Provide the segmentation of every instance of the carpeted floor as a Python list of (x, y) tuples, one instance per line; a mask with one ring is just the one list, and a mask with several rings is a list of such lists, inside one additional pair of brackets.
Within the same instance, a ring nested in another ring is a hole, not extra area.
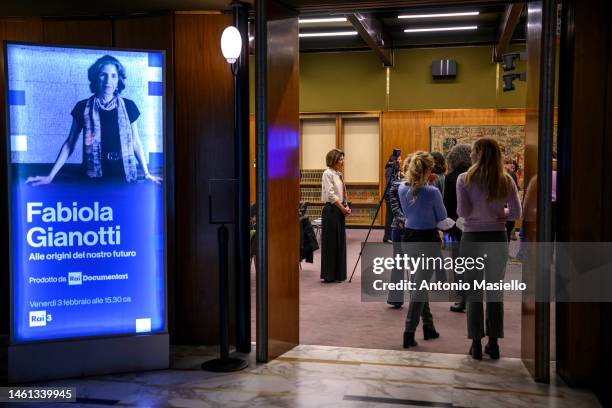
[[(320, 251), (316, 251), (313, 264), (302, 262), (300, 274), (300, 344), (335, 346), (398, 350), (402, 349), (402, 336), (407, 306), (395, 310), (384, 303), (361, 302), (360, 275), (360, 265), (358, 265), (352, 282), (332, 283), (323, 283), (320, 279)], [(417, 334), (418, 346), (410, 350), (418, 351), (460, 354), (467, 353), (470, 343), (466, 335), (466, 313), (454, 313), (449, 310), (450, 303), (432, 302), (431, 307), (436, 327), (440, 334), (440, 338), (424, 342), (420, 325)], [(499, 341), (503, 357), (520, 357), (521, 331), (521, 302), (505, 302), (505, 338)], [(361, 243), (365, 238), (367, 230), (350, 228), (347, 232), (347, 265), (349, 278), (357, 259)], [(368, 242), (382, 242), (383, 230), (373, 230)], [(253, 337), (255, 333), (255, 290), (253, 281), (252, 287), (253, 317)], [(515, 254), (517, 242), (513, 240), (510, 252)], [(551, 356), (554, 356), (554, 347), (551, 347)], [(550, 317), (554, 322), (554, 310)]]

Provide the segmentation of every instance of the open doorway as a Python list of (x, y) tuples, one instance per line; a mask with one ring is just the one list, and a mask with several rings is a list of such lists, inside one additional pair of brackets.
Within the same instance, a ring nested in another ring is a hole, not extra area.
[[(366, 13), (343, 12), (302, 14), (300, 18), (300, 139), (298, 156), (300, 201), (309, 203), (306, 214), (316, 233), (323, 205), (318, 181), (326, 165), (322, 152), (331, 147), (346, 151), (346, 197), (355, 202), (347, 222), (347, 272), (350, 277), (369, 224), (374, 224), (368, 242), (382, 243), (386, 206), (376, 213), (386, 185), (384, 165), (390, 152), (399, 147), (404, 155), (419, 151), (438, 151), (443, 154), (460, 141), (467, 143), (483, 136), (495, 137), (504, 150), (503, 157), (517, 162), (519, 169), (524, 163), (526, 153), (524, 136), (528, 122), (527, 88), (522, 81), (527, 68), (521, 57), (526, 48), (525, 10), (521, 5), (500, 3), (496, 5), (442, 8), (438, 7), (370, 10)], [(397, 338), (389, 348), (400, 348), (406, 309), (391, 309), (383, 302), (377, 305), (362, 302), (358, 283), (360, 268), (351, 283), (325, 284), (321, 282), (319, 252), (312, 253), (312, 263), (304, 262), (300, 265), (300, 343), (386, 348), (385, 342)], [(435, 325), (449, 341), (445, 343), (439, 338), (413, 349), (422, 352), (431, 343), (432, 351), (440, 351), (443, 343), (446, 352), (465, 354), (469, 345), (466, 336), (465, 314), (450, 312), (451, 302), (433, 305), (434, 314), (446, 314)], [(524, 357), (525, 342), (532, 342), (536, 332), (530, 326), (526, 340), (523, 325), (529, 312), (521, 302), (507, 303), (502, 357)], [(393, 66), (380, 45), (390, 43), (389, 38), (394, 40)], [(510, 255), (514, 257), (518, 250), (515, 239), (518, 226), (510, 235)], [(527, 187), (519, 170), (516, 183), (523, 193)], [(506, 53), (514, 57), (503, 62), (509, 72), (502, 68), (501, 57)], [(507, 269), (520, 269), (520, 263), (513, 259)], [(364, 31), (373, 38), (363, 39), (364, 24), (374, 24)], [(453, 26), (453, 19), (465, 19), (462, 26)], [(347, 339), (373, 343), (348, 344)], [(382, 313), (387, 313), (391, 320), (381, 319)], [(334, 35), (326, 39), (321, 33)]]
[[(300, 137), (301, 202), (308, 202), (307, 214), (316, 232), (320, 229), (321, 209), (321, 175), (325, 167), (325, 153), (335, 147), (345, 152), (345, 177), (348, 201), (352, 202), (352, 213), (347, 219), (347, 282), (327, 284), (320, 280), (320, 251), (315, 251), (311, 263), (302, 261), (300, 275), (300, 343), (309, 344), (390, 349), (402, 349), (402, 335), (407, 306), (395, 309), (383, 302), (361, 302), (360, 264), (352, 281), (348, 283), (366, 236), (369, 243), (380, 243), (387, 239), (384, 229), (387, 205), (377, 211), (386, 186), (385, 163), (394, 148), (400, 148), (404, 157), (416, 151), (440, 151), (445, 157), (455, 144), (472, 142), (483, 136), (495, 137), (502, 146), (504, 157), (514, 169), (521, 198), (526, 188), (521, 172), (525, 158), (526, 87), (519, 74), (526, 70), (521, 54), (526, 50), (526, 10), (518, 4), (481, 6), (412, 8), (371, 10), (366, 13), (315, 13), (301, 16), (300, 67)], [(424, 342), (419, 326), (417, 337), (419, 345), (410, 350), (462, 354), (468, 351), (465, 314), (450, 311), (453, 302), (432, 302), (431, 309), (441, 338)], [(521, 358), (521, 302), (516, 300), (504, 304), (504, 339), (500, 341), (503, 356)], [(510, 260), (507, 265), (507, 276), (520, 276), (522, 267), (519, 251), (520, 219), (510, 234)], [(393, 41), (392, 67), (382, 44)], [(514, 54), (514, 68), (506, 72), (510, 60), (502, 61), (501, 54)]]

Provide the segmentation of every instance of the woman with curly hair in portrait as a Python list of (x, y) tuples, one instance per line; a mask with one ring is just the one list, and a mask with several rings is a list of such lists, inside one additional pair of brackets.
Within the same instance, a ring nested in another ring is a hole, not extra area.
[(54, 165), (48, 175), (30, 177), (25, 181), (35, 186), (48, 184), (52, 182), (75, 148), (79, 135), (83, 133), (83, 169), (86, 176), (91, 179), (108, 179), (127, 182), (137, 181), (137, 161), (141, 165), (145, 179), (160, 185), (162, 179), (149, 172), (142, 143), (139, 135), (137, 121), (141, 113), (134, 102), (119, 95), (125, 89), (126, 73), (124, 67), (115, 57), (105, 55), (94, 62), (88, 70), (89, 87), (92, 94), (89, 98), (79, 101), (72, 110), (72, 124), (67, 138), (61, 148)]

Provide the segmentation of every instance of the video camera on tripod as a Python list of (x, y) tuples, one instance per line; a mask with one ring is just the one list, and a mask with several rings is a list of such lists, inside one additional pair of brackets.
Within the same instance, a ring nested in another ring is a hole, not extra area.
[(375, 213), (362, 246), (358, 257), (350, 277), (349, 282), (351, 282), (356, 270), (358, 264), (361, 258), (364, 249), (367, 243), (374, 224), (380, 211), (381, 206), (387, 195), (391, 184), (400, 178), (400, 168), (399, 159), (401, 155), (401, 148), (394, 148), (385, 166), (386, 186)]
[(387, 184), (399, 179), (400, 169), (400, 165), (398, 160), (401, 155), (401, 148), (394, 148), (391, 155), (390, 155), (385, 167), (385, 171)]

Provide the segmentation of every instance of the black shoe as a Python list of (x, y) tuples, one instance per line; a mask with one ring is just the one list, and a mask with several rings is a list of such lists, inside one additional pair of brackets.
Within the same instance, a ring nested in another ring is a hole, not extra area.
[(324, 279), (323, 282), (326, 283), (333, 283), (336, 281), (328, 279)]
[(474, 340), (473, 339), (469, 352), (473, 359), (478, 360), (482, 360), (482, 346), (479, 340), (478, 341)]
[(386, 243), (391, 244), (392, 242), (391, 240), (387, 239), (383, 239), (383, 243)]
[(390, 305), (395, 309), (398, 309), (402, 307), (403, 306), (403, 302), (386, 302)]
[(454, 305), (450, 306), (450, 310), (454, 312), (462, 313), (465, 312), (466, 306), (465, 302), (456, 302)]
[(439, 337), (440, 336), (438, 332), (436, 331), (434, 326), (423, 326), (423, 330), (424, 340), (435, 339)]
[(415, 340), (415, 333), (413, 332), (404, 332), (403, 337), (403, 348), (408, 348), (417, 346), (418, 344)]
[(488, 343), (485, 345), (484, 352), (490, 356), (490, 358), (495, 360), (500, 358), (500, 351), (499, 346), (497, 342), (497, 339), (493, 338), (490, 338)]

